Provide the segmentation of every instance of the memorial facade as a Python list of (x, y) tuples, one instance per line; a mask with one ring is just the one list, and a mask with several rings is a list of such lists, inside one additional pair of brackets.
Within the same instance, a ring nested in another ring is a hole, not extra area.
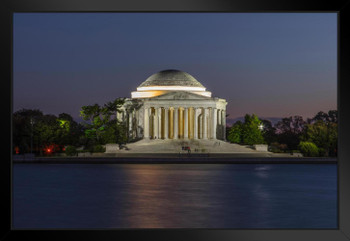
[(127, 98), (121, 113), (117, 113), (117, 118), (126, 123), (130, 139), (218, 139), (225, 140), (226, 124), (226, 100), (211, 96), (211, 92), (207, 91), (205, 87), (191, 75), (185, 72), (177, 70), (164, 70), (152, 75), (139, 86), (136, 91), (131, 93), (131, 98)]

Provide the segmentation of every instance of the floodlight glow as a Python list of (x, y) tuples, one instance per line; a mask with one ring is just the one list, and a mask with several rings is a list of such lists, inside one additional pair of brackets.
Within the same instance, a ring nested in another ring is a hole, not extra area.
[(131, 92), (131, 97), (134, 98), (149, 98), (158, 96), (163, 94), (167, 92), (165, 91), (142, 91), (144, 92), (140, 91), (133, 91), (135, 92)]
[(138, 86), (137, 91), (144, 91), (157, 90), (161, 90), (178, 91), (204, 91), (207, 89), (203, 87), (199, 87), (181, 86), (148, 86), (146, 87), (139, 87)]
[[(131, 98), (150, 98), (162, 95), (171, 92), (169, 91), (133, 91), (135, 92), (131, 92)], [(198, 92), (194, 91), (188, 91), (191, 93), (198, 95), (207, 97), (211, 97), (212, 93), (208, 91), (202, 91)]]
[(207, 97), (211, 97), (212, 93), (208, 91), (205, 91), (201, 92), (190, 92), (192, 93), (203, 96)]

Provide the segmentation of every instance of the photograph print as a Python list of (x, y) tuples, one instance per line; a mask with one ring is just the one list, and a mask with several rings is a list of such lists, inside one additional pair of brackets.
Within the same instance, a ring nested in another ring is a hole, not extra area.
[(13, 18), (12, 189), (12, 228), (17, 229), (87, 229), (164, 228), (265, 229), (338, 229), (337, 153), (338, 149), (337, 66), (337, 13), (204, 13), (166, 12), (52, 13), (14, 13)]

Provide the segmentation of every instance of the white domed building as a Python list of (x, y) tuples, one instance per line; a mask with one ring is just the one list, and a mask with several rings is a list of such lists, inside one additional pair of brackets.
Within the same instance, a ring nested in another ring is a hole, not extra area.
[(226, 107), (227, 103), (225, 99), (214, 97), (201, 83), (188, 73), (177, 70), (164, 70), (152, 75), (143, 82), (135, 91), (131, 93), (131, 98), (126, 100), (122, 113), (118, 113), (117, 118), (122, 121), (126, 121), (129, 133), (129, 137), (133, 139), (216, 139), (225, 140), (226, 117)]

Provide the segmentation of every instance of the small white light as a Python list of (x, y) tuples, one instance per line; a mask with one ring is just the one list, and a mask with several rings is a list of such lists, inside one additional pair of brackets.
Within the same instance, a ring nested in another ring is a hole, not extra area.
[(263, 130), (264, 126), (265, 125), (261, 124), (258, 126), (259, 130)]

